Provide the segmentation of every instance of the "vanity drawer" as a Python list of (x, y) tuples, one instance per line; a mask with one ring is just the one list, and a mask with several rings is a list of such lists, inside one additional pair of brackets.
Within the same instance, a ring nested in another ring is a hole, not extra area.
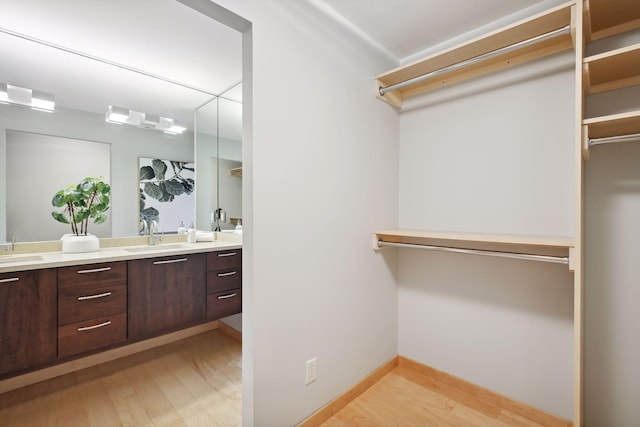
[(242, 272), (241, 267), (231, 268), (207, 272), (207, 294), (210, 294), (236, 288), (242, 288)]
[(240, 268), (242, 265), (242, 249), (234, 249), (232, 250), (226, 250), (210, 252), (207, 255), (207, 267), (208, 271), (214, 271), (223, 269), (236, 268), (234, 267)]
[(127, 309), (127, 289), (125, 283), (102, 287), (89, 286), (81, 287), (77, 286), (69, 287), (58, 292), (58, 326), (90, 320), (99, 317), (103, 317), (116, 314), (125, 313)]
[(58, 357), (63, 358), (73, 355), (126, 341), (126, 313), (121, 313), (116, 315), (97, 318), (90, 320), (62, 326), (58, 327)]
[(80, 294), (108, 287), (117, 284), (126, 284), (127, 272), (126, 261), (118, 261), (120, 262), (105, 263), (65, 267), (58, 268), (58, 292), (68, 292), (72, 294)]
[(210, 320), (214, 320), (242, 312), (242, 290), (238, 288), (226, 291), (208, 295), (207, 298), (207, 318)]

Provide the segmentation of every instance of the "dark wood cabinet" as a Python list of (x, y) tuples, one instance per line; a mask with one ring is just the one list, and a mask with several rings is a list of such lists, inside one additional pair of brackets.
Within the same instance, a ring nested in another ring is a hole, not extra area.
[(137, 340), (147, 338), (200, 323), (205, 322), (206, 298), (206, 254), (192, 254), (175, 256), (128, 261), (128, 335), (130, 340)]
[(242, 312), (242, 249), (226, 249), (212, 252), (90, 264), (7, 273), (0, 273), (0, 380), (45, 367), (69, 361), (86, 355), (193, 326)]
[(58, 268), (58, 357), (63, 358), (88, 351), (111, 346), (126, 341), (127, 274), (125, 261)]
[(56, 269), (43, 269), (38, 270), (10, 273), (0, 273), (0, 375), (14, 371), (18, 371), (28, 369), (49, 363), (56, 359), (57, 351), (57, 308), (56, 297), (57, 292)]
[(242, 296), (241, 292), (242, 284), (242, 249), (236, 249), (213, 252), (207, 254), (207, 320), (213, 320), (239, 313), (242, 311)]

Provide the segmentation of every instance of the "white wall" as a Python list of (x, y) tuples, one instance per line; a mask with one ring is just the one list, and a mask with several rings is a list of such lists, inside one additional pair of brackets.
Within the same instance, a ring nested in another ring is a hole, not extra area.
[[(252, 328), (243, 328), (243, 359), (253, 361), (253, 370), (243, 378), (244, 424), (260, 426), (285, 426), (295, 424), (362, 379), (366, 375), (396, 354), (396, 287), (390, 268), (370, 249), (371, 231), (397, 223), (397, 114), (373, 96), (373, 77), (395, 65), (392, 61), (384, 59), (304, 1), (266, 2), (225, 0), (217, 2), (252, 22), (253, 80), (244, 79), (245, 93), (253, 93), (252, 99), (243, 98), (244, 118), (253, 116), (253, 125), (243, 137), (243, 168), (248, 168), (243, 191), (252, 186), (252, 206), (243, 205), (248, 224), (244, 231), (244, 273), (244, 311), (243, 316)], [(305, 387), (305, 361), (313, 357), (318, 359), (318, 381)]]
[(586, 165), (585, 266), (585, 422), (586, 427), (602, 427), (606, 426), (633, 427), (640, 425), (640, 410), (637, 399), (640, 394), (640, 344), (639, 336), (640, 312), (637, 305), (640, 300), (640, 209), (640, 142), (595, 146), (591, 151), (591, 158)]
[(193, 134), (186, 132), (178, 137), (155, 131), (127, 126), (120, 126), (106, 123), (103, 115), (95, 114), (60, 108), (53, 113), (48, 114), (14, 106), (0, 104), (0, 150), (2, 154), (0, 162), (0, 173), (3, 177), (0, 189), (0, 242), (5, 236), (6, 181), (5, 175), (6, 129), (37, 133), (75, 139), (103, 142), (111, 144), (111, 177), (112, 195), (111, 206), (108, 212), (112, 219), (114, 236), (129, 236), (136, 235), (138, 231), (138, 157), (158, 157), (171, 160), (194, 161)]
[[(452, 231), (553, 236), (572, 236), (574, 228), (574, 155), (573, 116), (574, 82), (572, 53), (566, 53), (424, 95), (412, 100), (400, 118), (399, 227)], [(567, 418), (572, 418), (573, 277), (566, 267), (476, 256), (404, 250), (399, 253), (398, 353), (402, 355), (508, 396)]]
[[(640, 341), (638, 337), (640, 289), (640, 245), (640, 141), (594, 146), (585, 169), (585, 405), (585, 426), (590, 427), (635, 427), (640, 425), (640, 409), (636, 397), (640, 395)], [(640, 85), (629, 88), (590, 96), (587, 101), (586, 116), (591, 117), (640, 109)], [(595, 54), (607, 49), (621, 47), (640, 42), (640, 30), (623, 36), (603, 40), (589, 46), (589, 54)]]

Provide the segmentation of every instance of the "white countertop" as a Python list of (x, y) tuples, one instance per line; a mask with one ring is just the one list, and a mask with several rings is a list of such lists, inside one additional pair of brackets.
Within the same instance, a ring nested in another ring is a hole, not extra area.
[(242, 248), (242, 243), (237, 241), (216, 240), (212, 242), (206, 242), (188, 243), (184, 242), (172, 243), (159, 243), (153, 246), (145, 245), (101, 248), (99, 251), (83, 253), (40, 252), (0, 255), (0, 273), (5, 273), (21, 271), (98, 263), (179, 255), (208, 252), (229, 249), (237, 249)]

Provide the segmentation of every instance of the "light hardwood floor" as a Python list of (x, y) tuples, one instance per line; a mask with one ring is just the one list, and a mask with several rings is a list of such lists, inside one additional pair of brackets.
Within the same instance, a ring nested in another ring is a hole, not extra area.
[(85, 369), (0, 395), (0, 424), (4, 427), (55, 427), (96, 426), (103, 427), (130, 426), (205, 427), (241, 425), (241, 343), (219, 330), (214, 330), (97, 366)]
[(407, 427), (411, 426), (448, 427), (504, 427), (508, 426), (539, 427), (544, 425), (521, 417), (514, 413), (460, 391), (421, 374), (408, 367), (398, 366), (388, 373), (363, 393), (320, 425), (324, 427)]

